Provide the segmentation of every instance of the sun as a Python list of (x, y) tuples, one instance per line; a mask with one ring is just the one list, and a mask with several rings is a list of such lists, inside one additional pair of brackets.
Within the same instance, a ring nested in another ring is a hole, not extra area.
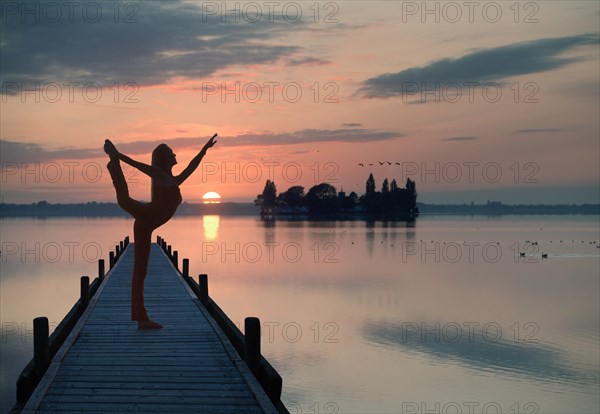
[(210, 192), (205, 193), (202, 197), (203, 203), (206, 204), (213, 204), (220, 203), (221, 197), (218, 193), (210, 191)]

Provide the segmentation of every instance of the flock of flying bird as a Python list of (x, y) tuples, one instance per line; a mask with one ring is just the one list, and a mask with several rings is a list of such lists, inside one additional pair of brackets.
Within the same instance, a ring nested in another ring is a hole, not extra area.
[[(381, 166), (385, 164), (386, 162), (388, 165), (392, 165), (392, 162), (387, 161), (381, 162), (383, 161), (378, 161), (378, 162)], [(358, 163), (358, 166), (364, 167), (365, 165), (366, 164), (360, 163)], [(395, 162), (395, 165), (401, 165), (401, 163), (397, 162)], [(370, 166), (371, 166), (375, 165), (372, 163), (367, 164)]]

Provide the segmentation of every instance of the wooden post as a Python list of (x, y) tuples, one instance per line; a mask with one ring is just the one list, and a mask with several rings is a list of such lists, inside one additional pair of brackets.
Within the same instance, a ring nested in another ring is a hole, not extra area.
[(123, 252), (124, 250), (124, 241), (120, 241), (119, 245), (120, 247), (120, 251)]
[(178, 252), (176, 249), (173, 253), (172, 258), (172, 262), (175, 268), (178, 270)]
[(160, 247), (161, 244), (161, 237), (157, 235), (156, 242)]
[(115, 261), (115, 256), (113, 251), (110, 251), (109, 254), (109, 269), (112, 269), (114, 267)]
[(207, 274), (200, 274), (199, 277), (199, 282), (200, 298), (199, 298), (202, 304), (208, 304), (208, 300), (209, 296), (208, 291), (208, 278)]
[(38, 317), (33, 320), (34, 334), (34, 359), (35, 375), (38, 380), (41, 379), (48, 367), (50, 362), (49, 341), (49, 328), (48, 319), (45, 317)]
[(129, 236), (126, 236), (125, 241), (125, 246), (126, 248), (129, 244)]
[(98, 262), (98, 277), (101, 283), (104, 278), (105, 274), (105, 264), (104, 259), (100, 259)]
[(258, 371), (260, 364), (261, 355), (260, 326), (260, 320), (256, 317), (247, 317), (245, 320), (245, 336), (244, 359), (251, 371), (257, 376)]
[(172, 258), (172, 247), (173, 246), (169, 245), (167, 247), (167, 253), (169, 258)]
[(81, 309), (83, 310), (88, 305), (89, 301), (89, 277), (87, 276), (83, 276), (81, 277), (80, 286), (80, 301)]
[(115, 258), (117, 261), (120, 256), (120, 254), (119, 245), (116, 245), (115, 248)]
[(182, 262), (182, 273), (184, 277), (185, 278), (189, 277), (189, 260), (188, 258), (184, 258)]
[(165, 240), (163, 238), (162, 240), (162, 246), (161, 246), (164, 252), (165, 251), (166, 253), (167, 249), (167, 244)]

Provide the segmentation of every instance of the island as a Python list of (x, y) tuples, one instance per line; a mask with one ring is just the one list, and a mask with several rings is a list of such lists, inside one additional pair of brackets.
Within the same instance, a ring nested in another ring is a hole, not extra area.
[(417, 194), (415, 182), (408, 177), (404, 188), (400, 188), (395, 179), (390, 182), (386, 177), (382, 183), (381, 190), (377, 191), (374, 177), (371, 173), (366, 182), (364, 195), (359, 196), (353, 191), (348, 195), (342, 190), (338, 192), (334, 186), (328, 183), (321, 183), (313, 186), (305, 193), (303, 186), (293, 186), (278, 195), (274, 181), (267, 180), (262, 193), (258, 194), (254, 202), (260, 209), (261, 217), (294, 216), (325, 217), (330, 218), (365, 217), (381, 217), (413, 220), (420, 214), (417, 205)]

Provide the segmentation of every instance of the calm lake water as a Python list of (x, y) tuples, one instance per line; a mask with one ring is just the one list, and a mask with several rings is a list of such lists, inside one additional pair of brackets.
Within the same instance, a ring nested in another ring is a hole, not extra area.
[[(182, 256), (190, 259), (191, 274), (208, 273), (210, 294), (235, 322), (243, 324), (244, 316), (259, 316), (263, 324), (263, 352), (284, 378), (283, 400), (292, 413), (496, 413), (596, 413), (600, 411), (600, 299), (600, 223), (597, 217), (565, 216), (545, 217), (521, 216), (489, 217), (424, 216), (411, 225), (403, 222), (327, 221), (280, 221), (265, 223), (255, 217), (206, 216), (174, 219), (158, 231)], [(116, 242), (131, 233), (132, 221), (124, 219), (7, 219), (1, 220), (1, 386), (2, 412), (8, 412), (14, 401), (16, 378), (32, 355), (32, 318), (44, 315), (56, 326), (78, 298), (80, 275), (97, 276), (97, 258), (105, 258)]]

